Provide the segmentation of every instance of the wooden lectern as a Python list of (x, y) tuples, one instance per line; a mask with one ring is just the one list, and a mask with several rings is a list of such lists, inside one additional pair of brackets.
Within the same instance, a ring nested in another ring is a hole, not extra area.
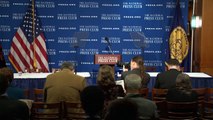
[(117, 64), (118, 61), (121, 61), (121, 55), (119, 54), (95, 54), (95, 59), (94, 63), (97, 64), (104, 65), (108, 65), (115, 66), (113, 65)]

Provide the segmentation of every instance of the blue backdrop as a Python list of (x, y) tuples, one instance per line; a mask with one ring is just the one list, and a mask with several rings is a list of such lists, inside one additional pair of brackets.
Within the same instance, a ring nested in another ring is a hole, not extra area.
[[(77, 63), (77, 71), (84, 71), (89, 72), (98, 69), (99, 65), (94, 65), (94, 54), (110, 54), (105, 37), (108, 37), (114, 54), (121, 54), (123, 62), (129, 62), (132, 57), (136, 55), (140, 55), (144, 58), (145, 66), (153, 66), (157, 68), (157, 71), (164, 71), (164, 62), (168, 53), (168, 42), (169, 34), (175, 12), (176, 0), (89, 0), (80, 1), (78, 0), (49, 0), (45, 1), (41, 0), (34, 0), (38, 11), (38, 15), (42, 21), (42, 25), (46, 39), (50, 69), (53, 68), (58, 68), (63, 61), (69, 61)], [(27, 9), (30, 0), (0, 0), (0, 41), (2, 44), (4, 55), (8, 66), (12, 67), (7, 57), (9, 52), (11, 42), (14, 35), (21, 23)], [(187, 27), (188, 11), (188, 0), (180, 0), (180, 5), (182, 12), (183, 20), (185, 28)]]

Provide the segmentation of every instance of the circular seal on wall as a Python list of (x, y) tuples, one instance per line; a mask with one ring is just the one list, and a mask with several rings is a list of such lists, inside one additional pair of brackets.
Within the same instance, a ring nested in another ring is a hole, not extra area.
[(181, 64), (183, 60), (186, 56), (187, 56), (189, 47), (189, 44), (185, 30), (180, 26), (177, 27), (171, 32), (169, 40), (170, 54), (170, 55), (172, 59), (177, 59)]

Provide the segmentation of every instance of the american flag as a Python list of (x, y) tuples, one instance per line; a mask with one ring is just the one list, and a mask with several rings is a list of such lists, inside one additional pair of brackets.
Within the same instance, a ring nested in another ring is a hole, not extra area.
[(23, 21), (21, 25), (18, 29), (13, 38), (9, 54), (9, 59), (12, 64), (17, 71), (17, 72), (22, 71), (23, 73), (26, 69), (29, 70), (41, 69), (44, 73), (49, 71), (48, 60), (45, 38), (41, 27), (41, 23), (36, 13), (37, 12), (35, 8), (33, 3), (28, 5), (29, 6), (25, 16), (24, 15)]

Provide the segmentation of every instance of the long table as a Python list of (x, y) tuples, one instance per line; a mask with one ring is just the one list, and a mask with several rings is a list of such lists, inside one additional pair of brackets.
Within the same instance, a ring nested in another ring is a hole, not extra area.
[[(20, 74), (18, 73), (14, 73), (14, 79), (12, 83), (15, 86), (25, 89), (30, 89), (32, 92), (32, 89), (36, 88), (40, 88), (40, 89), (44, 87), (44, 85), (47, 75), (51, 74), (53, 73), (24, 73)], [(213, 77), (207, 74), (199, 72), (186, 72), (190, 77), (191, 79), (193, 88), (213, 88)], [(95, 74), (94, 74), (87, 72), (77, 72), (77, 74), (86, 78), (87, 80), (87, 84), (89, 85), (97, 83), (95, 82), (97, 73)], [(156, 77), (158, 73), (159, 72), (148, 72), (148, 73), (151, 77), (151, 79), (148, 85), (148, 88), (151, 90), (154, 86)], [(118, 80), (121, 74), (117, 74)]]

